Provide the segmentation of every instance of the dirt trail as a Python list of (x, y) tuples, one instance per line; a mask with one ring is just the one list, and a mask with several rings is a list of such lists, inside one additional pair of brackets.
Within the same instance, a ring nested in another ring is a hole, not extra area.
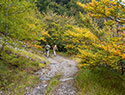
[(55, 76), (56, 76), (57, 73), (61, 73), (62, 75), (59, 81), (60, 81), (60, 83), (58, 87), (59, 88), (57, 88), (50, 94), (53, 95), (76, 95), (76, 90), (74, 86), (73, 85), (74, 81), (74, 77), (73, 77), (76, 72), (78, 71), (77, 66), (77, 64), (73, 61), (60, 56), (57, 56), (53, 58), (48, 58), (49, 62), (50, 60), (50, 64), (48, 64), (47, 68), (43, 69), (42, 69), (39, 71), (35, 73), (38, 74), (40, 77), (41, 83), (35, 88), (34, 88), (32, 92), (25, 94), (28, 95), (45, 95), (45, 90), (46, 90), (48, 85), (48, 81)]

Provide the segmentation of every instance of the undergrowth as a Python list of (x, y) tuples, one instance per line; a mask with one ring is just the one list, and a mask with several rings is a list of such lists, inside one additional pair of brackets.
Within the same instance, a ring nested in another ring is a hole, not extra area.
[(49, 62), (45, 60), (47, 59), (37, 54), (35, 54), (29, 51), (25, 50), (16, 50), (15, 48), (8, 46), (7, 45), (4, 49), (4, 51), (0, 52), (0, 91), (2, 91), (2, 95), (24, 95), (25, 91), (26, 91), (26, 87), (30, 88), (34, 86), (38, 81), (38, 76), (34, 75), (34, 71), (35, 72), (41, 68), (41, 67), (45, 67), (45, 64), (41, 63), (43, 62), (47, 63)]
[(78, 71), (76, 78), (75, 76), (75, 84), (78, 89), (78, 95), (124, 95), (125, 91), (124, 88), (125, 90), (125, 76), (123, 76), (106, 68), (100, 67), (102, 68), (96, 67), (98, 68), (90, 69), (80, 69), (79, 73)]

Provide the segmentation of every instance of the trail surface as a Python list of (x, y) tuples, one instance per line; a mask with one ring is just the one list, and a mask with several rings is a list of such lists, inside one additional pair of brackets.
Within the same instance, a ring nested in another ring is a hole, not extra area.
[(36, 75), (37, 73), (40, 77), (41, 82), (39, 84), (36, 88), (32, 89), (34, 90), (32, 91), (31, 92), (26, 94), (27, 95), (45, 95), (45, 92), (48, 86), (49, 82), (51, 79), (52, 78), (58, 74), (56, 73), (61, 73), (62, 75), (60, 79), (59, 78), (60, 83), (58, 87), (54, 89), (52, 93), (50, 94), (53, 95), (76, 95), (76, 90), (74, 86), (73, 87), (74, 81), (74, 76), (78, 70), (77, 68), (77, 64), (73, 61), (60, 56), (57, 56), (53, 58), (48, 58), (49, 62), (50, 60), (50, 64), (48, 64), (46, 68), (39, 70), (41, 71), (36, 72)]

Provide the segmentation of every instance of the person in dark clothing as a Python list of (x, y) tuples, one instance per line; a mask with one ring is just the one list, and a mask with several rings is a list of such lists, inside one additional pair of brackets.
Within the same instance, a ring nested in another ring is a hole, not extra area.
[(50, 45), (48, 45), (48, 42), (45, 47), (46, 52), (46, 56), (49, 57), (49, 53)]

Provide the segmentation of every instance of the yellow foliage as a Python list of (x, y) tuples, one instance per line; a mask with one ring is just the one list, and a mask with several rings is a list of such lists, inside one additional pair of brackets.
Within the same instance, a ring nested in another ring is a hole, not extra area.
[(124, 61), (125, 59), (125, 54), (122, 54), (121, 56)]
[[(89, 12), (89, 15), (93, 17), (93, 16), (98, 18), (103, 17), (110, 18), (110, 16), (115, 17), (113, 18), (118, 18), (122, 16), (123, 16), (122, 18), (124, 18), (124, 11), (125, 10), (120, 3), (116, 3), (119, 1), (117, 0), (116, 1), (114, 0), (115, 1), (109, 0), (100, 0), (102, 1), (91, 0), (93, 1), (85, 5), (80, 3), (79, 1), (77, 4), (85, 9)], [(120, 10), (120, 14), (118, 11), (116, 10)], [(120, 21), (121, 22), (124, 20)], [(115, 19), (114, 20), (115, 22)]]
[(45, 42), (46, 42), (46, 39), (42, 37), (41, 40)]
[(89, 66), (89, 64), (78, 64), (78, 67), (81, 68), (87, 66)]
[[(74, 27), (73, 26), (74, 32), (72, 31), (67, 31), (66, 35), (69, 35), (74, 37), (78, 39), (83, 39), (84, 41), (84, 37), (92, 40), (92, 41), (97, 40), (98, 40), (98, 39), (94, 34), (90, 32), (90, 30), (86, 28)], [(74, 41), (76, 41), (75, 39)], [(77, 39), (77, 41), (78, 41), (78, 40)]]
[(83, 4), (79, 2), (77, 2), (78, 5), (84, 8), (86, 8), (86, 5)]
[(44, 36), (51, 37), (48, 33), (48, 31), (42, 31), (42, 35)]
[(75, 48), (75, 46), (70, 44), (65, 46), (68, 48), (73, 48), (71, 49)]

